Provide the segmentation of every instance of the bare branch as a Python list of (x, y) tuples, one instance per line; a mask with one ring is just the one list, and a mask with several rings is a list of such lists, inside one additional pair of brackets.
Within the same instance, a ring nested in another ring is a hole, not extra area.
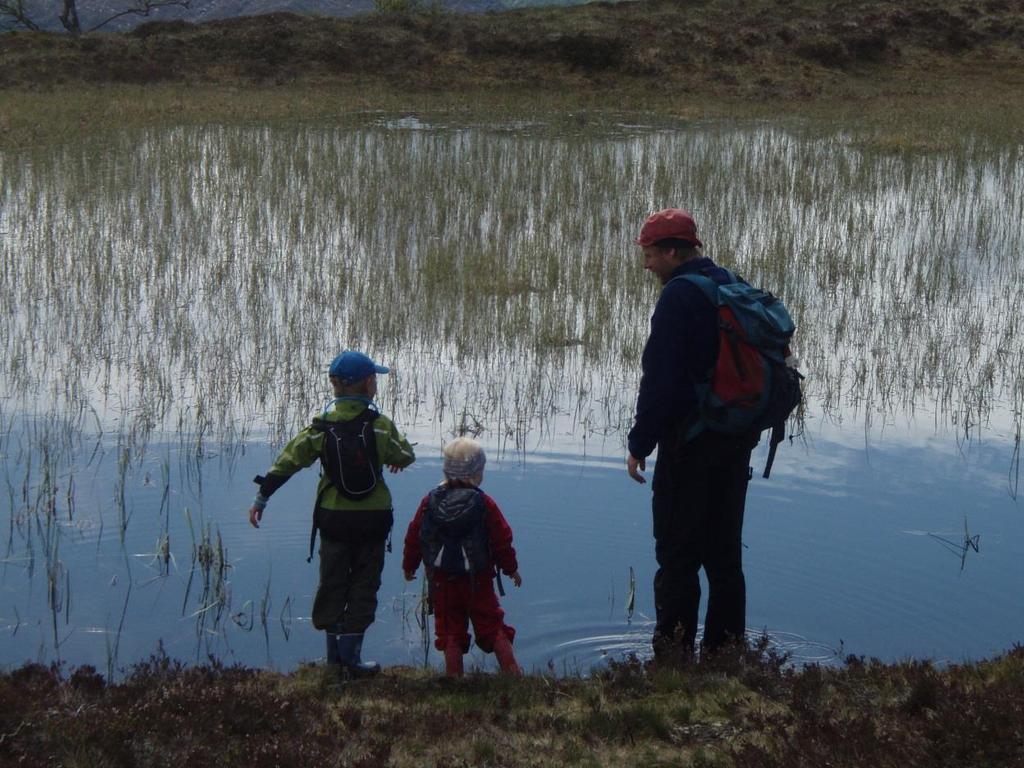
[(24, 5), (24, 0), (0, 0), (0, 15), (7, 17), (16, 24), (34, 31), (40, 31), (39, 27), (28, 15)]
[[(127, 9), (111, 16), (88, 30), (90, 32), (97, 30), (114, 20), (127, 15), (149, 16), (151, 12), (160, 8), (170, 6), (179, 6), (188, 9), (192, 0), (141, 0), (138, 6)], [(74, 2), (74, 0), (65, 0), (65, 2)]]

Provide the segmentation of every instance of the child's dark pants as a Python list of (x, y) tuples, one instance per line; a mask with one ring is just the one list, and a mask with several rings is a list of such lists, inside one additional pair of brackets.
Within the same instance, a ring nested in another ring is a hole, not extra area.
[(704, 567), (708, 580), (709, 595), (702, 648), (711, 652), (728, 642), (742, 640), (745, 629), (745, 582), (742, 567), (742, 529), (751, 451), (757, 437), (728, 437), (706, 432), (681, 447), (660, 444), (653, 480), (653, 511), (656, 558), (659, 566), (654, 582), (656, 617), (654, 648), (657, 658), (692, 655), (698, 626), (698, 610), (701, 593), (699, 570)]
[(365, 632), (374, 619), (385, 556), (386, 538), (361, 539), (356, 537), (345, 541), (336, 541), (320, 535), (320, 581), (313, 605), (312, 620), (315, 628), (342, 634), (357, 634)]

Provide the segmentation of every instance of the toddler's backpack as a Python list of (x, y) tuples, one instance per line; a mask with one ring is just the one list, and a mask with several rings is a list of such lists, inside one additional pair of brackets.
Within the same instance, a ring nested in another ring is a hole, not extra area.
[(740, 434), (771, 429), (769, 452), (763, 476), (769, 477), (777, 446), (784, 438), (786, 420), (802, 401), (800, 382), (803, 377), (787, 360), (791, 357), (789, 345), (796, 328), (782, 301), (768, 292), (754, 287), (727, 271), (728, 281), (720, 284), (706, 275), (686, 274), (672, 279), (686, 280), (697, 286), (716, 309), (718, 317), (719, 343), (717, 359), (706, 381), (698, 387), (699, 419), (686, 436), (689, 440), (705, 428), (724, 434)]
[(328, 478), (337, 491), (347, 498), (353, 500), (360, 500), (369, 496), (377, 486), (379, 469), (376, 437), (374, 433), (374, 422), (379, 415), (375, 410), (368, 408), (352, 420), (338, 421), (314, 418), (311, 427), (324, 435), (321, 457), (321, 463)]
[(427, 570), (437, 569), (450, 574), (474, 574), (491, 567), (488, 535), (485, 522), (486, 508), (482, 493), (476, 488), (449, 487), (441, 486), (430, 492), (427, 506), (421, 522), (420, 539), (422, 557)]

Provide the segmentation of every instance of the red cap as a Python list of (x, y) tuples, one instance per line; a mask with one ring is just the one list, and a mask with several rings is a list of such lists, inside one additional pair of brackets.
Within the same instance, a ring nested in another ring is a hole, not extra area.
[(635, 242), (642, 246), (648, 246), (668, 238), (684, 240), (694, 243), (697, 247), (702, 247), (702, 242), (697, 238), (696, 225), (691, 213), (687, 210), (675, 208), (669, 208), (651, 214), (646, 220)]

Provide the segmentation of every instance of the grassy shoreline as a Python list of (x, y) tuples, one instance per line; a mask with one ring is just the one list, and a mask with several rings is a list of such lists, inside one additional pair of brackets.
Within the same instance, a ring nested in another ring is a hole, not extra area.
[(360, 85), (300, 85), (288, 87), (159, 84), (148, 86), (116, 84), (81, 86), (58, 86), (43, 90), (0, 89), (0, 150), (13, 150), (82, 140), (132, 128), (212, 124), (332, 123), (375, 114), (439, 114), (473, 123), (498, 124), (519, 119), (535, 119), (548, 124), (570, 123), (574, 129), (610, 113), (647, 113), (655, 117), (682, 121), (797, 119), (854, 131), (865, 141), (895, 150), (944, 150), (972, 136), (1016, 143), (1024, 142), (1024, 96), (998, 83), (979, 84), (975, 89), (959, 80), (960, 91), (902, 97), (885, 92), (866, 99), (822, 98), (810, 101), (765, 102), (709, 96), (693, 102), (677, 103), (651, 99), (636, 90), (573, 93), (483, 90), (468, 92), (415, 92)]
[(133, 668), (122, 682), (111, 685), (87, 666), (67, 673), (33, 664), (0, 675), (0, 763), (90, 766), (167, 765), (283, 766), (336, 765), (381, 766), (614, 766), (632, 763), (648, 766), (1012, 766), (1024, 761), (1024, 647), (990, 660), (938, 668), (924, 661), (889, 664), (850, 657), (841, 668), (788, 668), (780, 658), (753, 650), (743, 658), (677, 669), (653, 669), (635, 662), (622, 663), (588, 678), (558, 678), (536, 675), (513, 679), (477, 674), (455, 681), (410, 668), (391, 668), (372, 681), (340, 682), (322, 667), (306, 666), (288, 675), (240, 667), (185, 667), (159, 656)]

